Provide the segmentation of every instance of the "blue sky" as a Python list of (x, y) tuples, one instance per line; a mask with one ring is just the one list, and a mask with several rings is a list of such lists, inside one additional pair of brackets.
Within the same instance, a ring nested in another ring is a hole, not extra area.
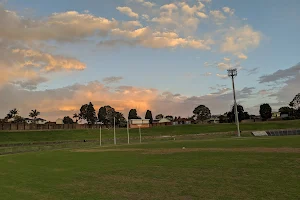
[[(226, 75), (226, 69), (236, 65), (239, 69), (239, 74), (236, 80), (237, 91), (241, 91), (245, 88), (251, 88), (246, 97), (241, 95), (240, 102), (253, 113), (258, 113), (257, 106), (265, 101), (269, 101), (277, 107), (293, 97), (289, 95), (285, 100), (275, 95), (280, 93), (284, 87), (289, 85), (285, 82), (264, 82), (259, 80), (265, 75), (272, 75), (275, 71), (288, 69), (299, 63), (300, 2), (296, 0), (282, 1), (277, 0), (251, 1), (229, 0), (199, 1), (195, 0), (181, 1), (164, 0), (158, 1), (138, 0), (110, 1), (88, 0), (55, 0), (49, 1), (29, 0), (25, 1), (17, 0), (9, 0), (2, 3), (3, 10), (14, 12), (18, 20), (12, 17), (8, 18), (14, 20), (10, 24), (18, 23), (26, 18), (30, 23), (22, 21), (18, 24), (19, 32), (35, 27), (39, 30), (46, 29), (44, 25), (50, 22), (55, 13), (60, 13), (60, 22), (69, 23), (79, 20), (78, 27), (91, 28), (94, 33), (85, 33), (78, 35), (70, 33), (63, 34), (60, 30), (69, 31), (70, 24), (56, 26), (52, 28), (54, 35), (42, 37), (42, 32), (32, 33), (30, 39), (17, 36), (12, 39), (0, 31), (0, 39), (7, 41), (20, 49), (32, 49), (49, 55), (60, 56), (71, 60), (67, 60), (69, 67), (55, 65), (51, 71), (38, 70), (29, 66), (24, 76), (24, 66), (19, 72), (20, 66), (16, 66), (17, 76), (12, 80), (1, 83), (4, 88), (9, 83), (15, 83), (11, 87), (18, 92), (25, 92), (29, 94), (45, 93), (49, 90), (58, 91), (63, 88), (77, 84), (84, 87), (94, 81), (112, 91), (102, 91), (83, 100), (97, 101), (98, 95), (106, 97), (96, 108), (122, 97), (113, 92), (121, 86), (130, 86), (136, 89), (126, 90), (130, 93), (138, 89), (141, 94), (136, 102), (132, 102), (131, 107), (142, 102), (141, 113), (148, 107), (156, 112), (165, 112), (177, 115), (188, 115), (196, 101), (191, 105), (185, 107), (190, 97), (197, 97), (200, 104), (208, 102), (214, 113), (221, 113), (229, 108), (232, 103), (230, 94), (231, 84), (230, 80), (218, 77), (217, 74)], [(92, 22), (81, 19), (88, 16), (94, 19), (101, 17), (111, 21), (115, 19), (119, 24), (110, 28), (106, 36), (97, 35), (98, 28)], [(74, 100), (76, 94), (70, 98), (77, 102), (68, 109), (53, 108), (57, 115), (65, 114), (76, 111), (75, 107), (80, 105), (81, 101)], [(151, 31), (152, 36), (127, 36), (136, 30), (146, 28)], [(177, 33), (175, 39), (166, 35), (159, 44), (154, 44), (155, 32), (161, 35), (165, 33)], [(162, 99), (175, 107), (184, 107), (174, 111), (169, 111), (157, 105)], [(139, 17), (130, 17), (127, 13), (119, 11), (116, 7), (131, 8)], [(125, 28), (119, 23), (127, 21), (135, 21), (141, 24), (135, 27)], [(39, 57), (39, 68), (46, 67), (50, 61)], [(154, 97), (145, 97), (142, 91), (155, 89)], [(108, 77), (112, 78), (121, 77), (113, 83), (105, 84), (103, 80)], [(116, 42), (114, 46), (110, 45), (97, 45), (100, 41), (107, 41)], [(216, 106), (208, 98), (223, 99), (226, 103), (213, 102), (220, 105)], [(125, 112), (131, 108), (122, 102), (118, 107)], [(30, 108), (18, 102), (16, 106), (25, 112)], [(172, 10), (167, 10), (161, 7), (172, 4), (177, 7)], [(162, 22), (162, 16), (168, 17), (173, 21)], [(34, 81), (38, 76), (47, 79), (47, 81)], [(124, 31), (116, 36), (113, 29)], [(143, 13), (149, 15), (149, 20), (142, 17)], [(174, 96), (163, 96), (164, 92), (168, 92)], [(32, 56), (30, 62), (36, 62), (37, 58)], [(190, 41), (195, 41), (204, 46), (198, 46)], [(204, 13), (205, 17), (199, 17), (198, 12)], [(0, 22), (2, 26), (10, 28), (7, 24)], [(151, 7), (144, 5), (145, 2), (151, 3)], [(0, 108), (1, 113), (5, 114), (6, 110)], [(234, 42), (230, 43), (227, 38), (232, 38)], [(77, 11), (72, 15), (67, 11)], [(29, 58), (22, 54), (27, 62)], [(81, 63), (75, 66), (75, 60)], [(32, 88), (27, 88), (30, 81)], [(181, 94), (180, 99), (174, 94)], [(251, 69), (255, 72), (249, 76)], [(124, 98), (127, 103), (129, 97)], [(57, 62), (62, 65), (66, 62)], [(51, 112), (46, 109), (44, 113)], [(128, 45), (129, 41), (134, 45)], [(58, 60), (62, 57), (54, 57)], [(59, 104), (59, 100), (53, 99)], [(68, 101), (63, 98), (62, 102)], [(71, 39), (67, 40), (69, 34)]]

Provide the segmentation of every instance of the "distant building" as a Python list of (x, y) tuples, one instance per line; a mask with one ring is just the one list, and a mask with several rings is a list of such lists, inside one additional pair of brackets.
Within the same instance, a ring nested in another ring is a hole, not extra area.
[(212, 117), (206, 121), (208, 122), (206, 123), (213, 124), (219, 124), (220, 123), (220, 119), (217, 117)]
[(161, 121), (160, 119), (158, 123), (170, 123), (171, 121), (170, 120), (166, 118), (162, 118)]
[(148, 119), (131, 119), (127, 122), (129, 122), (129, 128), (140, 128), (138, 127), (145, 128), (149, 128), (150, 126), (150, 120)]
[(281, 116), (280, 112), (273, 112), (272, 115), (273, 116), (270, 118), (274, 119), (282, 117)]
[(56, 120), (56, 124), (64, 124), (63, 121), (63, 119), (59, 118)]
[(180, 118), (175, 120), (171, 123), (174, 125), (185, 125), (192, 124), (192, 119), (182, 118)]
[(25, 120), (25, 123), (30, 124), (34, 123), (37, 124), (42, 124), (42, 125), (47, 123), (48, 121), (44, 119), (40, 118), (34, 119), (28, 118), (23, 119)]
[(83, 119), (79, 119), (77, 123), (80, 124), (88, 124), (87, 120)]

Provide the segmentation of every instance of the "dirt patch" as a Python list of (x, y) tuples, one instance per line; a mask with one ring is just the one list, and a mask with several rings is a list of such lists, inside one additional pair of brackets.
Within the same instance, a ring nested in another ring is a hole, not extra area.
[(170, 154), (174, 153), (195, 152), (254, 152), (263, 153), (267, 152), (274, 153), (300, 153), (300, 148), (270, 148), (258, 147), (254, 147), (252, 148), (187, 148), (183, 149), (179, 148), (156, 149), (82, 149), (72, 150), (72, 152), (136, 152), (138, 151), (143, 153), (144, 154)]

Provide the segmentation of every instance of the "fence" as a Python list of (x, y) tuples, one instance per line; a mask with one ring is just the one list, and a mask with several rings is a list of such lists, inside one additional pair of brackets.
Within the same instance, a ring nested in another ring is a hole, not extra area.
[(1, 123), (0, 126), (0, 131), (3, 130), (7, 131), (14, 130), (12, 131), (25, 130), (59, 130), (78, 129), (99, 129), (101, 125), (97, 125), (79, 124), (36, 124), (18, 123)]

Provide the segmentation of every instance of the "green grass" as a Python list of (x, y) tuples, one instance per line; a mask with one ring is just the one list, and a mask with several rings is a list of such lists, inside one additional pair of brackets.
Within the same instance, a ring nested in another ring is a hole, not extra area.
[[(99, 129), (91, 129), (89, 130), (62, 130), (40, 131), (26, 131), (12, 132), (0, 131), (0, 143), (27, 143), (31, 142), (54, 141), (77, 140), (97, 140), (99, 137)], [(237, 127), (233, 124), (220, 124), (218, 125), (212, 124), (210, 125), (192, 125), (176, 126), (158, 127), (147, 129), (143, 129), (142, 132), (143, 136), (150, 136), (173, 135), (180, 135), (197, 134), (204, 133), (227, 132), (235, 132)], [(241, 124), (241, 129), (244, 133), (246, 131), (257, 130), (284, 129), (300, 128), (300, 123), (299, 119), (294, 121), (269, 122), (257, 123), (245, 124)], [(113, 129), (108, 130), (104, 129), (102, 138), (107, 139), (113, 137)], [(126, 129), (117, 129), (117, 138), (127, 138)], [(138, 137), (138, 130), (133, 128), (130, 132), (132, 137)]]
[[(226, 138), (195, 141), (184, 141), (160, 142), (137, 145), (97, 148), (88, 148), (86, 152), (79, 152), (68, 150), (38, 152), (0, 156), (0, 200), (12, 200), (16, 199), (29, 200), (61, 200), (74, 199), (78, 200), (119, 199), (165, 199), (253, 199), (299, 199), (300, 193), (300, 167), (299, 153), (249, 152), (199, 151), (189, 152), (188, 149), (199, 148), (230, 148), (234, 147), (243, 149), (252, 147), (275, 148), (300, 148), (300, 136), (286, 136), (288, 137), (242, 138)], [(152, 154), (151, 151), (158, 151), (162, 149), (181, 150), (181, 152), (166, 154)], [(116, 147), (123, 151), (113, 151)], [(186, 147), (186, 151), (182, 151), (182, 146)]]

